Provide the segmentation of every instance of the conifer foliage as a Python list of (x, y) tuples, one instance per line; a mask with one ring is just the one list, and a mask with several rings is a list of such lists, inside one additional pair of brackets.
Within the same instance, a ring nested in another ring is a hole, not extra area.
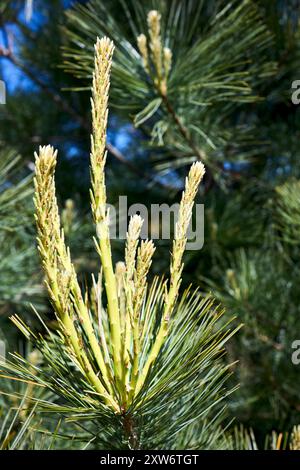
[(156, 279), (148, 286), (147, 276), (155, 249), (152, 240), (138, 242), (143, 221), (139, 215), (132, 216), (129, 223), (125, 251), (125, 261), (113, 266), (109, 230), (109, 213), (106, 208), (105, 150), (111, 63), (114, 46), (110, 39), (104, 38), (96, 42), (92, 105), (93, 134), (91, 141), (91, 206), (96, 229), (95, 246), (101, 262), (98, 276), (94, 277), (91, 291), (82, 292), (61, 227), (55, 191), (55, 170), (58, 154), (51, 146), (41, 147), (36, 157), (35, 188), (35, 200), (38, 246), (45, 275), (46, 284), (57, 321), (56, 331), (47, 328), (44, 337), (32, 330), (16, 315), (11, 319), (42, 354), (42, 365), (32, 365), (16, 355), (14, 361), (1, 365), (4, 369), (26, 381), (56, 393), (64, 401), (59, 403), (35, 399), (37, 408), (46, 411), (55, 411), (72, 419), (88, 420), (88, 431), (91, 435), (90, 440), (96, 448), (100, 446), (119, 448), (171, 448), (191, 446), (213, 448), (221, 438), (220, 422), (223, 407), (221, 403), (229, 392), (224, 384), (229, 375), (228, 368), (220, 359), (225, 343), (233, 333), (226, 325), (221, 326), (218, 321), (222, 313), (211, 297), (203, 297), (197, 292), (179, 293), (188, 228), (197, 191), (205, 170), (201, 162), (194, 163), (190, 169), (182, 196), (172, 249), (169, 280)]
[[(7, 83), (7, 103), (0, 107), (0, 342), (5, 338), (7, 356), (0, 373), (0, 449), (81, 448), (299, 449), (299, 365), (295, 361), (300, 325), (300, 257), (299, 112), (297, 83), (300, 67), (299, 0), (100, 0), (13, 1), (4, 0), (0, 6), (0, 72)], [(138, 214), (130, 219), (126, 241), (110, 240), (109, 215), (105, 202), (115, 203), (120, 194), (126, 194), (130, 203), (143, 199), (144, 204), (181, 202), (180, 216), (171, 248), (166, 240), (140, 240), (145, 225)], [(205, 203), (204, 244), (201, 251), (184, 252), (186, 229), (195, 200)], [(38, 145), (48, 143), (36, 156), (35, 189), (27, 172)], [(36, 250), (32, 197), (33, 190), (38, 241)], [(92, 83), (92, 113), (88, 110)], [(227, 342), (242, 322), (245, 326)], [(90, 158), (88, 140), (92, 129)], [(45, 288), (40, 285), (44, 273)]]
[[(199, 159), (205, 163), (210, 176), (220, 180), (224, 163), (253, 159), (254, 143), (251, 136), (251, 127), (242, 121), (237, 125), (234, 118), (237, 108), (259, 100), (259, 86), (275, 73), (276, 65), (267, 55), (272, 38), (254, 2), (248, 0), (228, 2), (218, 1), (211, 2), (175, 0), (171, 2), (152, 0), (145, 2), (115, 0), (111, 2), (92, 0), (86, 6), (78, 5), (68, 13), (68, 36), (71, 44), (65, 48), (65, 68), (79, 78), (86, 79), (91, 76), (93, 66), (91, 56), (93, 34), (108, 34), (118, 46), (115, 55), (111, 97), (113, 107), (132, 117), (135, 125), (140, 126), (149, 134), (152, 147), (158, 148), (154, 164), (160, 172), (188, 165)], [(129, 28), (115, 17), (116, 3), (128, 20)], [(243, 33), (240, 39), (241, 28)]]

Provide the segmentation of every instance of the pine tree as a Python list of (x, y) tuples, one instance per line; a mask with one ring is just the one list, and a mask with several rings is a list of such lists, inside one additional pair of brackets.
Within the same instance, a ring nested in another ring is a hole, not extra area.
[[(298, 2), (243, 1), (230, 3), (219, 1), (208, 2), (186, 1), (158, 2), (154, 1), (136, 2), (126, 1), (102, 2), (92, 0), (85, 6), (77, 6), (68, 12), (68, 33), (71, 44), (65, 49), (66, 69), (79, 78), (83, 85), (91, 73), (92, 63), (91, 57), (92, 37), (100, 32), (110, 35), (120, 48), (115, 57), (111, 97), (115, 112), (127, 116), (149, 136), (147, 143), (151, 163), (163, 180), (181, 178), (184, 166), (199, 159), (204, 161), (207, 169), (202, 199), (205, 204), (205, 242), (200, 254), (189, 254), (186, 267), (192, 281), (197, 279), (203, 290), (211, 290), (245, 327), (229, 349), (231, 359), (239, 360), (237, 371), (241, 385), (240, 390), (231, 400), (232, 412), (240, 422), (253, 427), (259, 438), (274, 429), (289, 431), (298, 421), (298, 400), (296, 396), (298, 372), (291, 360), (291, 345), (299, 328), (298, 263), (298, 242), (286, 244), (287, 237), (295, 237), (297, 222), (293, 222), (299, 203), (294, 178), (299, 178), (298, 135), (299, 122), (297, 107), (291, 103), (291, 85), (299, 70), (299, 27)], [(125, 25), (114, 12), (117, 4), (129, 21)]]
[[(155, 248), (152, 241), (142, 241), (139, 246), (139, 237), (143, 221), (137, 214), (130, 219), (126, 241), (125, 262), (119, 262), (114, 269), (112, 262), (104, 171), (106, 160), (105, 141), (108, 95), (113, 46), (110, 40), (103, 38), (95, 45), (95, 65), (92, 106), (93, 130), (91, 149), (91, 206), (97, 234), (95, 245), (101, 261), (102, 270), (97, 278), (93, 278), (92, 292), (82, 294), (61, 227), (56, 199), (54, 173), (58, 153), (51, 147), (41, 147), (36, 157), (35, 198), (38, 246), (45, 274), (47, 288), (57, 320), (57, 330), (46, 328), (46, 336), (37, 335), (18, 315), (11, 319), (42, 354), (43, 367), (15, 355), (14, 360), (2, 364), (2, 369), (35, 387), (42, 386), (63, 398), (63, 403), (27, 398), (36, 401), (38, 408), (86, 422), (94, 446), (108, 448), (213, 448), (223, 436), (220, 425), (223, 409), (219, 404), (229, 392), (224, 386), (229, 370), (220, 360), (224, 345), (233, 333), (227, 325), (215, 328), (222, 314), (209, 296), (203, 297), (197, 292), (188, 291), (179, 295), (187, 231), (197, 190), (204, 173), (204, 165), (199, 162), (193, 164), (186, 179), (185, 191), (182, 195), (172, 251), (169, 281), (157, 278), (148, 287), (147, 278)], [(106, 302), (102, 293), (102, 282), (106, 293)]]
[[(34, 0), (34, 9), (43, 15), (43, 27), (19, 20), (18, 13), (24, 2), (2, 2), (0, 9), (1, 27), (14, 23), (22, 35), (22, 44), (15, 48), (8, 40), (0, 53), (13, 52), (6, 60), (13, 61), (31, 80), (32, 89), (12, 94), (1, 112), (0, 139), (5, 150), (15, 147), (27, 164), (38, 144), (48, 142), (60, 150), (56, 175), (58, 203), (64, 208), (61, 218), (81, 286), (86, 285), (84, 292), (94, 292), (90, 274), (98, 271), (98, 256), (91, 241), (94, 229), (88, 214), (88, 180), (89, 90), (94, 68), (94, 43), (97, 36), (106, 35), (113, 39), (116, 46), (112, 68), (111, 111), (108, 133), (107, 194), (110, 201), (114, 203), (119, 194), (127, 194), (133, 203), (142, 198), (146, 203), (179, 201), (188, 165), (200, 160), (205, 163), (206, 171), (198, 198), (205, 204), (205, 241), (202, 251), (185, 253), (185, 267), (180, 296), (191, 283), (200, 287), (202, 297), (211, 292), (227, 308), (219, 323), (225, 327), (232, 314), (236, 315), (234, 328), (243, 323), (244, 327), (228, 344), (223, 366), (237, 360), (230, 388), (240, 383), (239, 389), (228, 399), (230, 416), (236, 418), (238, 427), (219, 439), (218, 404), (215, 409), (216, 421), (211, 432), (204, 422), (189, 426), (170, 446), (188, 447), (265, 448), (297, 448), (298, 400), (298, 370), (291, 360), (293, 342), (299, 329), (299, 149), (299, 110), (291, 101), (291, 83), (299, 77), (299, 0), (206, 1), (190, 0), (95, 0), (79, 2), (64, 15), (63, 1), (51, 2), (51, 11), (47, 3)], [(116, 423), (108, 417), (109, 434), (103, 437), (93, 424), (89, 438), (81, 429), (63, 429), (75, 445), (80, 441), (99, 448), (114, 440), (113, 432), (125, 447), (129, 441), (120, 422)], [(57, 379), (63, 389), (54, 393), (46, 406), (61, 413), (72, 413), (81, 402), (59, 408), (54, 396), (69, 390), (59, 358), (64, 343), (54, 335), (50, 340), (55, 360), (47, 359), (39, 368), (41, 375), (57, 366), (61, 376)], [(14, 282), (4, 283), (5, 311), (15, 302), (17, 294), (32, 276), (32, 268), (12, 256), (8, 265), (15, 268)], [(168, 246), (159, 241), (151, 273), (159, 274), (168, 272)], [(125, 122), (132, 136), (130, 147), (125, 154), (111, 144)], [(113, 265), (123, 257), (123, 244), (112, 243)], [(139, 445), (168, 445), (166, 431), (159, 444), (147, 436)], [(50, 310), (46, 324), (51, 334), (56, 327)], [(28, 365), (18, 371), (29, 381)], [(49, 352), (46, 336), (39, 347)], [(56, 424), (44, 423), (53, 432)], [(64, 446), (62, 438), (54, 446)], [(154, 282), (149, 271), (149, 286)], [(206, 441), (210, 431), (213, 440)]]

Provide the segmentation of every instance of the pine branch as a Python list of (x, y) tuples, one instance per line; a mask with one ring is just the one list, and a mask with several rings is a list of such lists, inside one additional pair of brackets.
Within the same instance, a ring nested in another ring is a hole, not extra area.
[[(119, 263), (114, 270), (110, 240), (105, 177), (106, 151), (106, 135), (111, 64), (114, 45), (107, 37), (97, 41), (95, 48), (95, 68), (93, 78), (92, 112), (93, 130), (91, 141), (91, 206), (97, 233), (96, 247), (101, 259), (101, 274), (96, 282), (94, 277), (91, 294), (82, 292), (61, 225), (55, 190), (55, 170), (57, 154), (52, 147), (41, 147), (36, 157), (35, 187), (35, 201), (38, 244), (48, 292), (57, 320), (56, 330), (52, 332), (46, 327), (46, 337), (37, 334), (18, 316), (12, 317), (13, 322), (28, 339), (41, 351), (45, 364), (44, 368), (32, 367), (21, 356), (13, 355), (13, 360), (0, 365), (1, 369), (20, 380), (33, 382), (58, 394), (67, 403), (58, 405), (45, 401), (38, 404), (40, 409), (57, 412), (78, 420), (88, 419), (93, 425), (93, 441), (109, 446), (107, 439), (118, 448), (126, 447), (130, 448), (176, 446), (176, 437), (201, 417), (201, 425), (206, 428), (203, 417), (227, 395), (224, 387), (229, 368), (219, 360), (225, 343), (237, 329), (230, 331), (226, 325), (216, 329), (215, 324), (223, 313), (214, 307), (211, 297), (203, 298), (196, 292), (180, 293), (183, 268), (183, 259), (194, 202), (204, 173), (204, 166), (200, 161), (193, 164), (188, 175), (180, 204), (170, 265), (170, 282), (158, 279), (149, 286), (147, 279), (154, 252), (153, 241), (143, 241), (138, 247), (142, 220), (136, 215), (130, 221), (126, 243), (125, 263)], [(211, 424), (215, 443), (221, 432), (215, 427), (220, 419), (218, 412)], [(102, 278), (106, 295), (102, 297)]]

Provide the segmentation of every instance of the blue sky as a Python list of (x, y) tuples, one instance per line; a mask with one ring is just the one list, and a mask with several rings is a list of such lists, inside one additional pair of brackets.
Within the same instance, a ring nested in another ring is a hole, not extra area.
[[(4, 81), (6, 85), (7, 94), (13, 93), (19, 89), (32, 89), (35, 85), (29, 80), (25, 74), (16, 67), (8, 60), (4, 58), (0, 58), (0, 79)], [(28, 26), (35, 31), (39, 29), (43, 23), (44, 19), (36, 5), (35, 9), (35, 1), (33, 0), (33, 14)], [(17, 43), (23, 40), (18, 27), (9, 23), (7, 26), (15, 39), (14, 46), (14, 54), (18, 54)], [(64, 8), (68, 8), (74, 4), (74, 0), (63, 0)], [(22, 23), (26, 23), (25, 12), (25, 8), (20, 12), (19, 19)], [(5, 45), (5, 37), (2, 30), (0, 30), (0, 45)]]

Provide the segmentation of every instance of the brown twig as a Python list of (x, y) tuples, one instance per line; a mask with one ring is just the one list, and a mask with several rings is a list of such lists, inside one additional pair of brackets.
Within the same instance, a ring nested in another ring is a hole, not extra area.
[(188, 129), (184, 125), (174, 109), (171, 103), (166, 95), (161, 94), (161, 97), (167, 111), (169, 113), (177, 127), (180, 133), (199, 161), (204, 162), (206, 166), (205, 187), (205, 193), (207, 193), (215, 183), (215, 180), (212, 173), (210, 169), (210, 165), (207, 160), (207, 157), (204, 151), (203, 151), (196, 146), (192, 138)]
[(123, 427), (125, 434), (125, 435), (128, 440), (131, 449), (137, 450), (139, 447), (139, 442), (137, 434), (135, 428), (135, 426), (133, 418), (130, 414), (125, 414), (123, 417)]

